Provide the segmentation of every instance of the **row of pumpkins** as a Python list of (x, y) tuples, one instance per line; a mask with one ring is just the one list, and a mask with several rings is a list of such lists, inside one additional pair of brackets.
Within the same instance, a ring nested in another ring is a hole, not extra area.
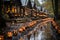
[(25, 30), (30, 28), (33, 27), (34, 27), (34, 26), (37, 22), (38, 21), (33, 21), (29, 23), (27, 27), (25, 26), (23, 26), (20, 28), (18, 30), (17, 32), (17, 30), (13, 30), (13, 32), (7, 32), (7, 36), (10, 37), (11, 37), (15, 34), (16, 35), (18, 33), (19, 30), (20, 34), (21, 33), (25, 31)]
[[(16, 36), (18, 32), (21, 33), (28, 29), (35, 26), (32, 25), (34, 25), (38, 22), (37, 21), (33, 21), (29, 23), (27, 27), (25, 26), (20, 27), (18, 30), (13, 30), (13, 32), (9, 31), (9, 33), (8, 31), (6, 35), (8, 36), (6, 37), (12, 37), (14, 34)], [(2, 35), (0, 35), (0, 40), (4, 40), (4, 36)]]

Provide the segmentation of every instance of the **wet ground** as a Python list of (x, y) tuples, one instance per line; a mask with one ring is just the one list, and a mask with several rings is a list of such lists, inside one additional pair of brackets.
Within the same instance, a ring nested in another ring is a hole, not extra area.
[[(51, 28), (50, 27), (50, 23), (49, 25), (43, 26), (41, 30), (40, 28), (37, 32), (37, 34), (38, 35), (34, 36), (32, 35), (30, 39), (30, 40), (55, 40), (57, 39), (53, 37), (54, 35), (52, 32)], [(35, 39), (34, 38), (35, 36)]]
[[(25, 31), (21, 33), (18, 31), (16, 32), (18, 32), (16, 36), (12, 35), (14, 36), (10, 37), (10, 38), (5, 36), (5, 40), (57, 40), (54, 33), (53, 32), (52, 26), (53, 27), (51, 24), (51, 22), (48, 22), (44, 24), (41, 24), (41, 22), (45, 22), (40, 20), (42, 19), (38, 20), (37, 19), (38, 22), (33, 26), (35, 27), (29, 28)], [(30, 22), (19, 23), (15, 23), (13, 22), (11, 23), (6, 23), (7, 26), (5, 30), (3, 31), (6, 33), (10, 31), (13, 32), (15, 30), (19, 30), (20, 27), (29, 25)], [(27, 34), (28, 35), (31, 30), (32, 32), (28, 38)], [(36, 30), (34, 33), (33, 30)]]
[[(30, 38), (27, 37), (29, 36), (23, 37), (24, 33), (23, 32), (21, 36), (21, 33), (18, 32), (18, 35), (14, 36), (13, 35), (11, 40), (19, 40), (19, 39), (22, 40), (30, 40), (28, 39), (33, 40), (55, 40), (54, 36), (53, 38), (54, 34), (52, 33), (51, 24), (49, 23), (45, 24), (47, 25), (43, 25), (40, 29), (37, 29), (36, 33), (35, 31), (35, 36), (33, 32), (30, 36)], [(26, 27), (29, 22), (25, 22), (27, 23), (19, 23), (21, 24), (17, 23), (16, 25), (11, 25), (10, 30), (7, 31), (13, 31), (14, 29), (18, 30), (20, 27), (24, 25), (25, 25)], [(36, 25), (36, 27), (41, 25), (40, 24), (40, 23)], [(34, 30), (32, 29), (31, 27), (30, 31)], [(7, 39), (4, 40), (10, 40), (10, 39), (5, 38)], [(28, 31), (27, 32), (28, 34)], [(26, 32), (25, 31), (25, 33), (26, 33)], [(22, 38), (21, 39), (21, 37), (22, 37)]]

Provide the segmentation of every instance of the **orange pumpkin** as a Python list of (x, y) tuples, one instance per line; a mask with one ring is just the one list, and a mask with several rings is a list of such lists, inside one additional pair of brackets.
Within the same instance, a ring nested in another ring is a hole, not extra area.
[(22, 29), (25, 30), (25, 26), (22, 26)]
[(20, 27), (19, 32), (23, 32), (23, 29), (21, 28)]
[(0, 35), (0, 40), (4, 40), (4, 36)]
[(7, 35), (8, 37), (12, 37), (13, 35), (13, 33), (12, 32), (8, 32)]

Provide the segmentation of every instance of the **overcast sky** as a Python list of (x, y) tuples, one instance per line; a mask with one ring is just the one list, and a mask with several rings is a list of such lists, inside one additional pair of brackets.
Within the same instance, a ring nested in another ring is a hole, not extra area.
[(42, 4), (43, 0), (38, 0), (39, 3)]

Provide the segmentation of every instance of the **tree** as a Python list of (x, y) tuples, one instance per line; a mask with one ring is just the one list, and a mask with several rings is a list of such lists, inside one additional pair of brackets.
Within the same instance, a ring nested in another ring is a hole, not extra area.
[(55, 2), (55, 10), (54, 8), (55, 19), (58, 19), (58, 0), (53, 1)]
[(0, 3), (0, 27), (1, 29), (0, 30), (5, 27), (6, 27), (6, 21), (3, 17), (2, 10), (3, 1), (1, 0)]
[(48, 9), (48, 15), (49, 13), (50, 17), (54, 17), (54, 13), (53, 9), (52, 5), (53, 7), (52, 2), (51, 0), (47, 0), (45, 1), (44, 2), (42, 5), (47, 11)]
[(34, 4), (33, 8), (36, 9), (36, 3), (34, 1)]
[(32, 9), (32, 5), (30, 0), (29, 0), (27, 6), (28, 8)]

